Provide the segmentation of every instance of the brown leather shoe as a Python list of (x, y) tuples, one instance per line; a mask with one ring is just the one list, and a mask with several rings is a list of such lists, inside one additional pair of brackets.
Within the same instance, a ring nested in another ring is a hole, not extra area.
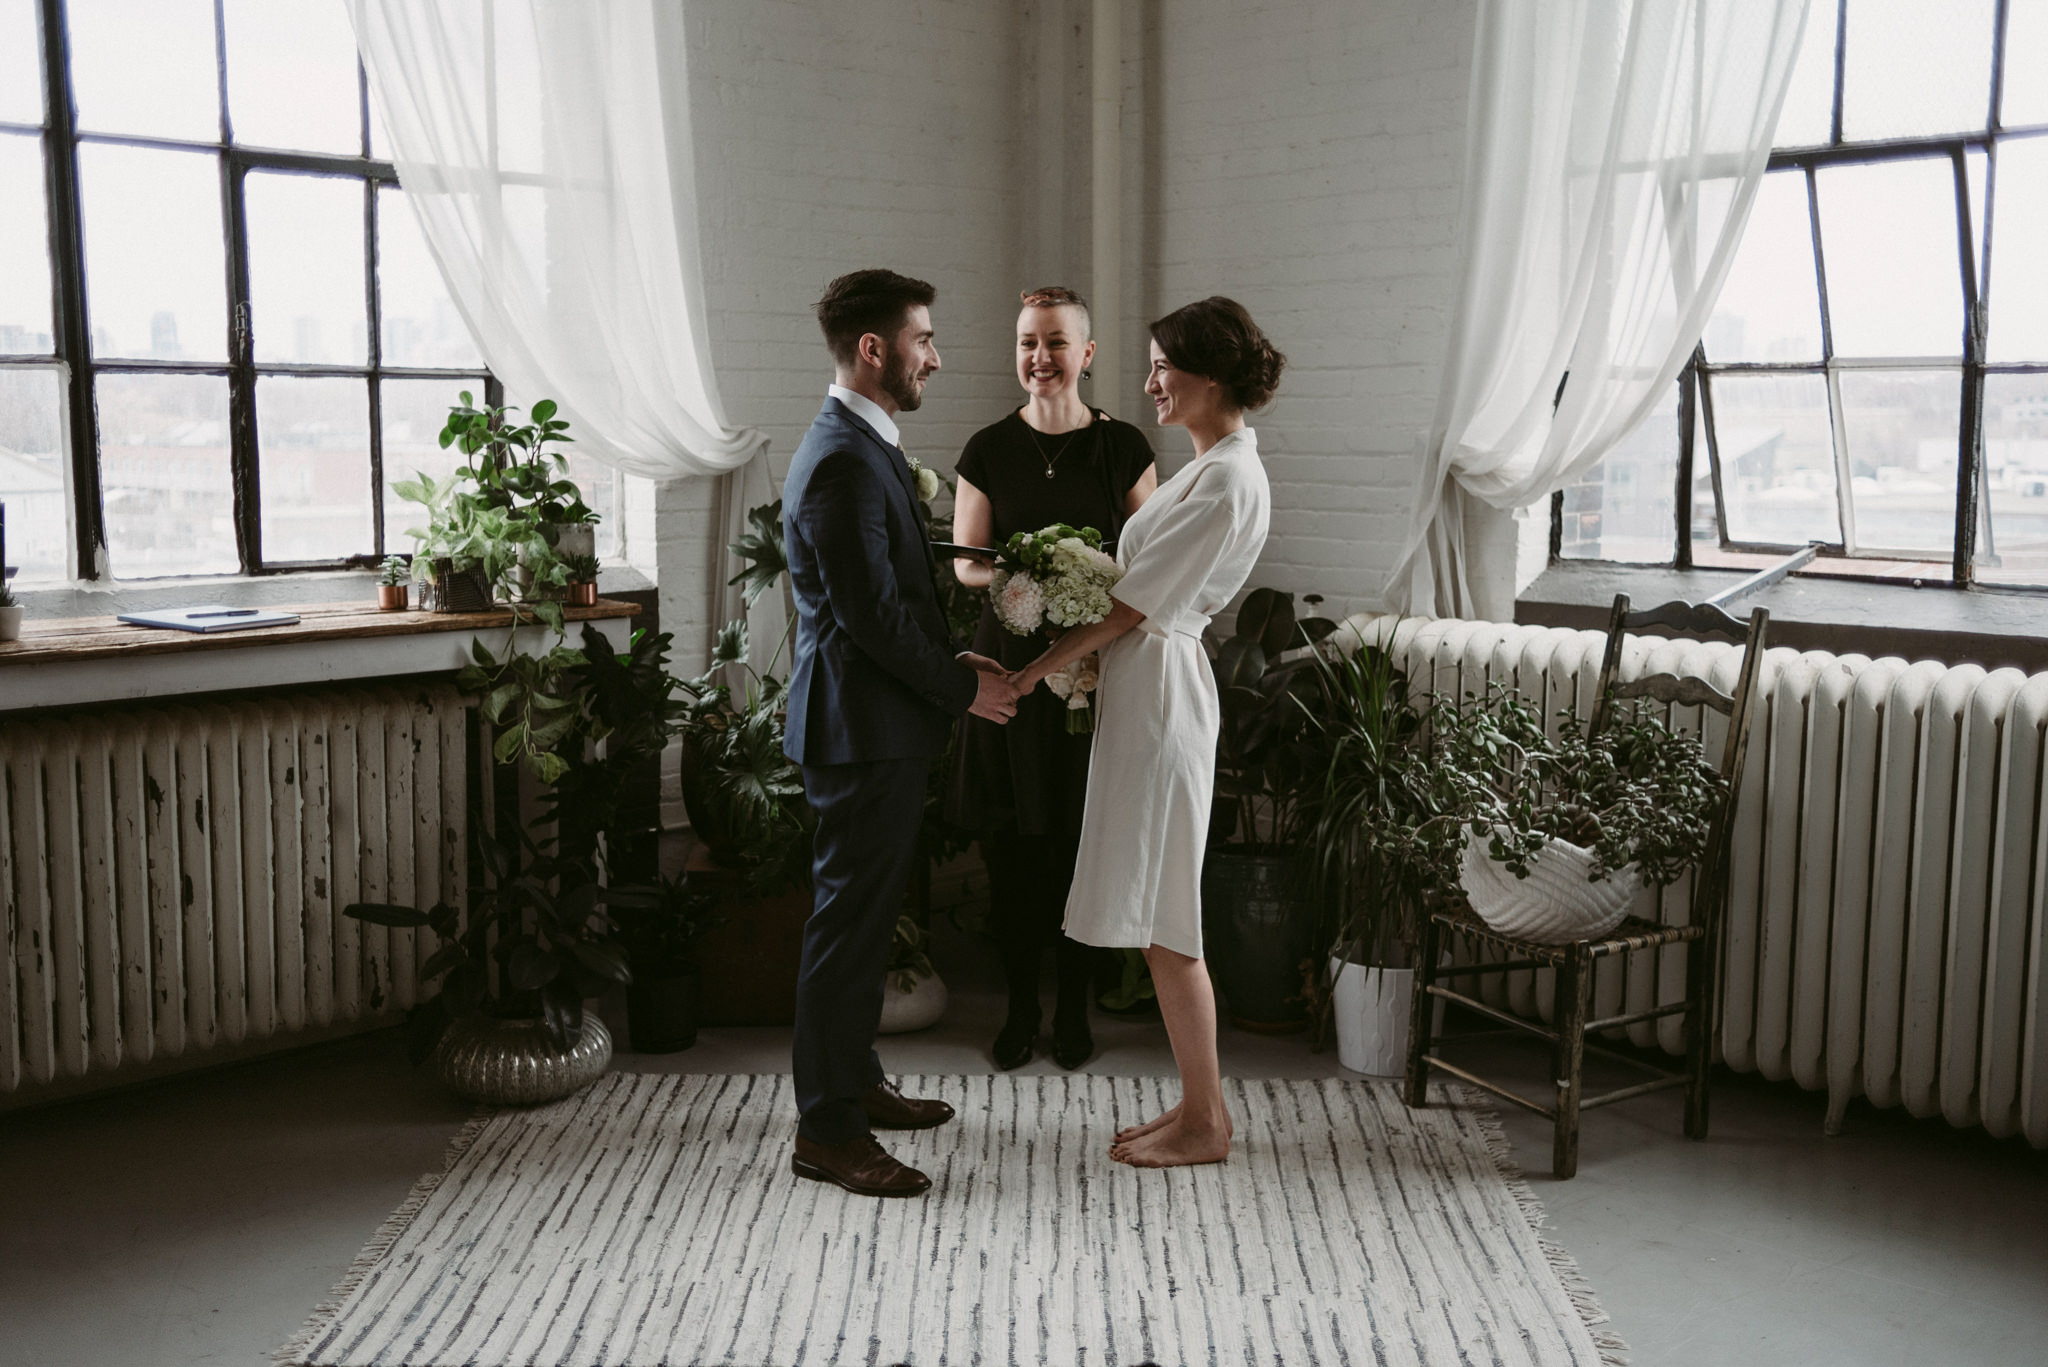
[(798, 1177), (835, 1183), (851, 1193), (880, 1197), (909, 1197), (923, 1194), (932, 1186), (927, 1175), (892, 1158), (871, 1134), (833, 1145), (815, 1143), (800, 1135), (796, 1138), (791, 1169)]
[(913, 1130), (929, 1128), (945, 1123), (954, 1117), (955, 1111), (949, 1104), (939, 1100), (906, 1097), (892, 1082), (885, 1079), (863, 1094), (862, 1105), (870, 1123), (879, 1128), (899, 1130)]

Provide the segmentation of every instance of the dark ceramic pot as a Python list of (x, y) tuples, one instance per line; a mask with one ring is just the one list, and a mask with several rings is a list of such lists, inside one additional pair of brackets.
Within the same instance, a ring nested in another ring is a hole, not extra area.
[(1241, 1029), (1285, 1034), (1305, 1028), (1307, 1022), (1302, 963), (1313, 955), (1314, 907), (1301, 890), (1298, 863), (1294, 856), (1212, 847), (1205, 856), (1201, 889), (1206, 957), (1212, 976), (1223, 995), (1230, 1020)]
[(635, 1053), (671, 1053), (687, 1049), (696, 1042), (699, 981), (694, 971), (657, 977), (637, 971), (626, 995), (630, 1045)]

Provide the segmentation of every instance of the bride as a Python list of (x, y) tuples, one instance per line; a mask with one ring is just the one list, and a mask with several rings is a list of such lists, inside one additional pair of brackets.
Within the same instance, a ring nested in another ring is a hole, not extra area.
[(1026, 692), (1068, 662), (1101, 652), (1096, 728), (1078, 862), (1066, 909), (1065, 934), (1084, 943), (1144, 950), (1183, 1085), (1180, 1103), (1159, 1117), (1119, 1132), (1110, 1154), (1120, 1162), (1148, 1168), (1214, 1162), (1227, 1158), (1233, 1129), (1221, 1092), (1214, 998), (1202, 956), (1199, 885), (1211, 805), (1220, 712), (1214, 678), (1201, 646), (1201, 632), (1247, 580), (1268, 536), (1269, 487), (1245, 413), (1270, 401), (1285, 361), (1238, 302), (1216, 296), (1182, 307), (1153, 324), (1148, 382), (1159, 425), (1186, 428), (1196, 456), (1129, 519), (1118, 542), (1123, 576), (1112, 590), (1115, 606), (1104, 622), (1071, 630), (1012, 680)]

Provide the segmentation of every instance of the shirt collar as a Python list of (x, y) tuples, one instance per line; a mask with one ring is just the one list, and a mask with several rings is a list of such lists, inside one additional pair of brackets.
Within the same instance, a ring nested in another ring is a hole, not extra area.
[(828, 387), (828, 396), (837, 399), (853, 413), (868, 423), (887, 445), (900, 447), (900, 434), (896, 423), (881, 407), (865, 396), (833, 382)]

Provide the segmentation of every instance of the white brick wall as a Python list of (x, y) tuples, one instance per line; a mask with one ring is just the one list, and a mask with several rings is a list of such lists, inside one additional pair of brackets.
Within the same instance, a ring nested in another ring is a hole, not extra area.
[[(1025, 126), (1019, 113), (1021, 10), (980, 0), (698, 0), (689, 10), (689, 64), (709, 325), (718, 380), (730, 421), (767, 431), (777, 478), (822, 400), (831, 367), (810, 308), (829, 278), (859, 266), (882, 265), (930, 280), (940, 291), (934, 314), (943, 365), (921, 410), (902, 421), (909, 452), (948, 468), (967, 436), (998, 413), (1010, 387), (1008, 326), (1021, 239), (1016, 164)], [(724, 562), (716, 489), (694, 482), (662, 491), (658, 516), (663, 613), (686, 667), (700, 657)]]
[[(1361, 606), (1379, 590), (1407, 524), (1414, 437), (1430, 418), (1448, 321), (1473, 0), (1125, 0), (1125, 394), (1093, 396), (1113, 412), (1142, 421), (1145, 323), (1174, 306), (1213, 292), (1239, 297), (1291, 358), (1280, 399), (1256, 421), (1275, 488), (1273, 535), (1255, 582), (1326, 594), (1338, 610)], [(904, 430), (912, 453), (948, 468), (967, 436), (1018, 400), (1008, 350), (1018, 288), (1063, 282), (1090, 292), (1088, 0), (700, 0), (690, 10), (690, 64), (709, 319), (720, 386), (731, 419), (769, 432), (778, 474), (819, 403), (829, 366), (808, 307), (828, 277), (859, 265), (884, 264), (934, 281), (943, 370)], [(715, 486), (696, 481), (659, 491), (656, 524), (664, 618), (686, 667), (700, 657), (724, 563)], [(1184, 435), (1157, 433), (1166, 473), (1188, 458)]]
[[(1416, 435), (1432, 417), (1451, 304), (1473, 0), (1307, 0), (1255, 5), (1216, 0), (1146, 5), (1144, 140), (1152, 144), (1143, 183), (1141, 244), (1131, 263), (1148, 319), (1194, 298), (1218, 292), (1240, 299), (1290, 359), (1279, 398), (1254, 420), (1275, 493), (1272, 535), (1254, 582), (1326, 595), (1340, 612), (1359, 608), (1380, 591), (1407, 528)], [(1177, 468), (1188, 452), (1184, 436), (1165, 435), (1163, 469)], [(1143, 319), (1130, 329), (1143, 346)]]

